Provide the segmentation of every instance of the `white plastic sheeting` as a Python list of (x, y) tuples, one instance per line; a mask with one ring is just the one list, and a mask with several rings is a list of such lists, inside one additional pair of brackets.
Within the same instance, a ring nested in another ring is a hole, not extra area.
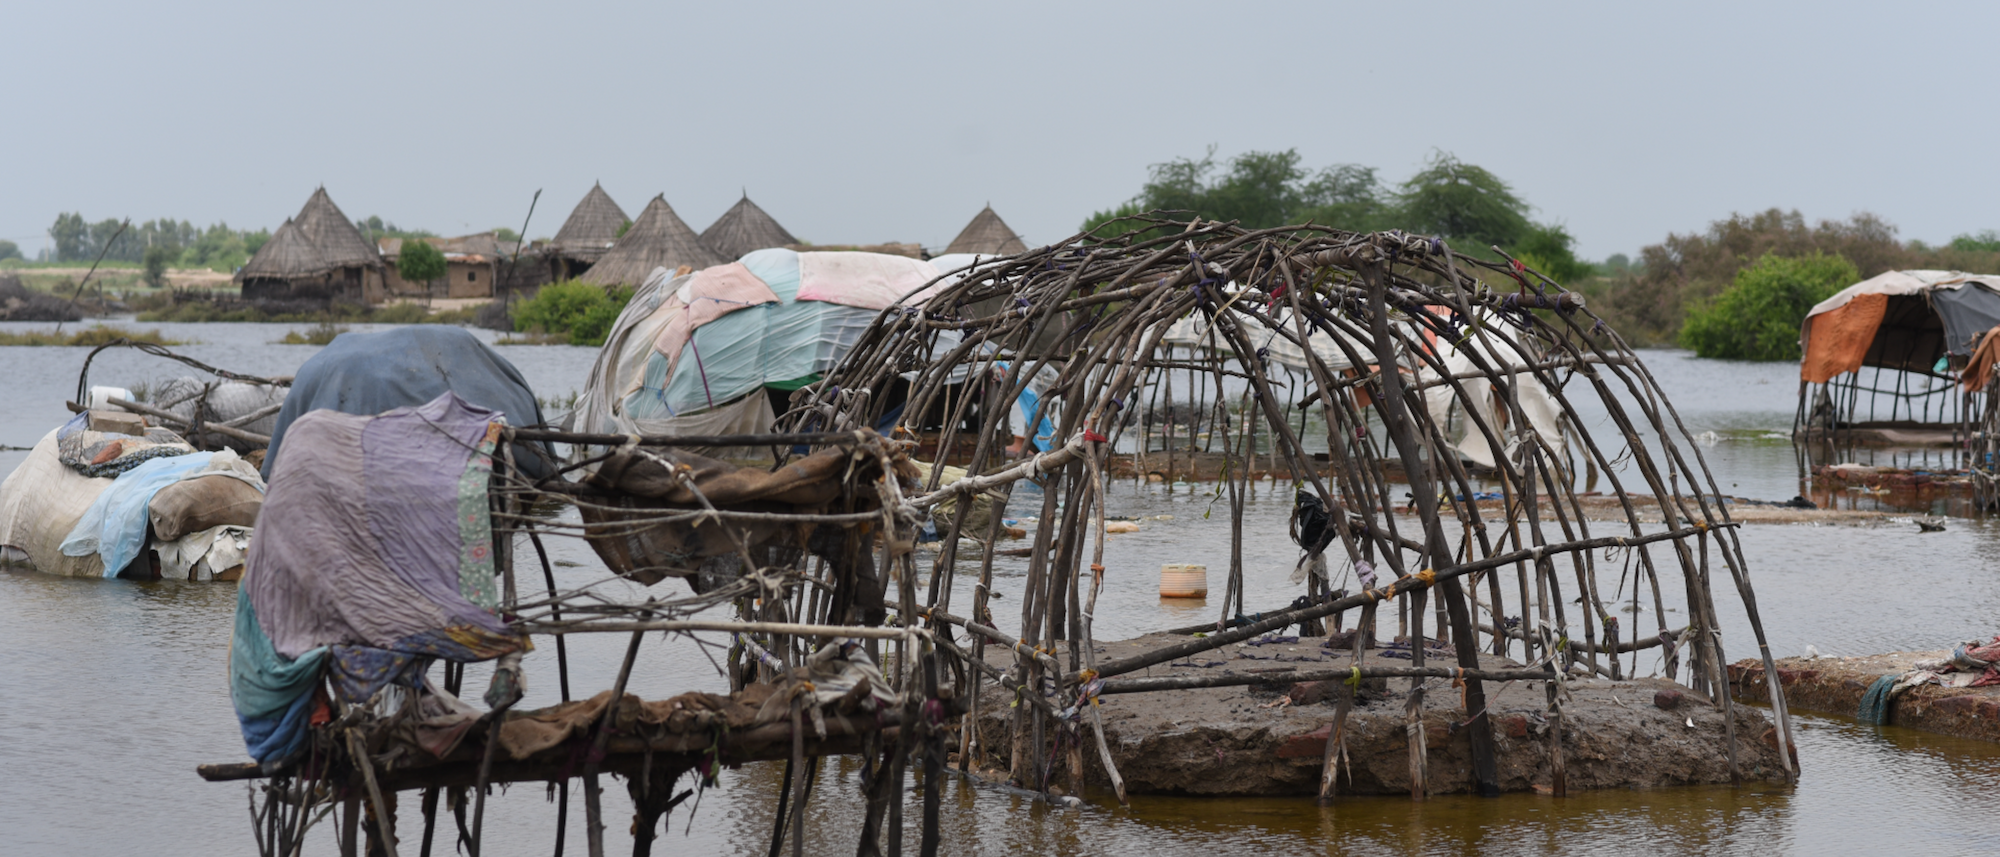
[[(1239, 326), (1248, 336), (1254, 348), (1263, 352), (1267, 359), (1294, 372), (1307, 374), (1311, 371), (1304, 349), (1291, 339), (1257, 321), (1238, 313)], [(1174, 322), (1163, 336), (1162, 344), (1186, 347), (1198, 347), (1221, 351), (1233, 350), (1220, 334), (1210, 335), (1208, 316), (1200, 313), (1193, 313)], [(1338, 371), (1351, 368), (1355, 365), (1338, 343), (1344, 341), (1349, 349), (1365, 358), (1373, 352), (1370, 348), (1344, 334), (1311, 328), (1307, 338), (1313, 352), (1328, 369)], [(1288, 311), (1281, 308), (1275, 312), (1274, 318), (1287, 326), (1287, 332), (1296, 333)]]
[(95, 552), (77, 558), (63, 554), (59, 546), (96, 499), (116, 481), (113, 477), (89, 478), (62, 464), (57, 449), (56, 431), (51, 431), (35, 446), (21, 465), (0, 484), (0, 543), (19, 549), (38, 570), (49, 574), (72, 577), (102, 577), (104, 564)]
[[(1426, 388), (1424, 394), (1432, 421), (1441, 426), (1449, 425), (1456, 409), (1458, 439), (1455, 447), (1463, 457), (1483, 468), (1495, 470), (1497, 463), (1493, 443), (1464, 415), (1469, 409), (1494, 430), (1502, 447), (1498, 453), (1509, 457), (1526, 437), (1513, 422), (1508, 404), (1486, 377), (1459, 380), (1467, 396), (1462, 400), (1448, 383)], [(1483, 355), (1488, 365), (1497, 369), (1514, 368), (1520, 370), (1517, 383), (1520, 407), (1533, 429), (1560, 462), (1566, 455), (1565, 435), (1561, 427), (1561, 407), (1527, 368), (1528, 362), (1511, 348), (1493, 348), (1474, 334), (1458, 345), (1440, 339), (1433, 346), (1448, 372), (1455, 376), (1475, 371), (1476, 367), (1467, 351)], [(1418, 374), (1419, 383), (1442, 381), (1440, 374), (1426, 366)]]

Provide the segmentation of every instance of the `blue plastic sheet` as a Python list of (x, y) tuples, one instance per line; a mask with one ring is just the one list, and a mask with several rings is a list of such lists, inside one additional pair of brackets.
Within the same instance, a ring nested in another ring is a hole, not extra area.
[[(279, 414), (263, 467), (264, 478), (269, 481), (287, 430), (299, 417), (313, 410), (328, 409), (355, 415), (375, 415), (397, 408), (424, 405), (449, 390), (476, 407), (503, 412), (510, 426), (542, 425), (543, 417), (534, 393), (516, 367), (468, 331), (452, 326), (415, 325), (382, 331), (344, 333), (301, 366)], [(516, 464), (531, 476), (540, 477), (550, 472), (530, 444), (516, 444)]]
[(78, 557), (96, 553), (102, 558), (104, 578), (115, 577), (138, 556), (146, 543), (149, 521), (149, 504), (158, 491), (178, 481), (186, 474), (206, 468), (214, 453), (192, 453), (148, 460), (120, 475), (90, 506), (61, 544), (63, 555)]

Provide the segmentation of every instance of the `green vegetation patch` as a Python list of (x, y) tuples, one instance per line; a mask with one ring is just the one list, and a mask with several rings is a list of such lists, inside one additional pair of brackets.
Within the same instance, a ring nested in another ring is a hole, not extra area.
[(161, 345), (183, 345), (188, 343), (163, 337), (160, 330), (154, 329), (142, 332), (115, 325), (95, 325), (89, 328), (75, 331), (65, 334), (54, 330), (15, 332), (0, 331), (0, 346), (99, 346), (121, 339), (148, 342)]
[(1800, 360), (1799, 336), (1801, 325), (1811, 307), (1861, 279), (1857, 266), (1840, 256), (1815, 252), (1807, 256), (1787, 257), (1767, 254), (1735, 274), (1732, 284), (1718, 295), (1691, 308), (1678, 336), (1682, 346), (1693, 349), (1699, 357), (1767, 361)]
[(632, 290), (624, 287), (606, 288), (576, 280), (544, 285), (534, 297), (515, 304), (513, 314), (516, 331), (536, 335), (538, 342), (565, 341), (572, 345), (600, 347), (632, 294)]
[(297, 330), (289, 331), (277, 344), (296, 345), (315, 345), (322, 346), (330, 344), (333, 339), (349, 330), (348, 326), (329, 322), (321, 322), (302, 332)]

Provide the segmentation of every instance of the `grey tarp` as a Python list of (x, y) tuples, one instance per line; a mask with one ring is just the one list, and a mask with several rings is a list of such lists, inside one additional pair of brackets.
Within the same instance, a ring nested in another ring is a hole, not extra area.
[(1943, 322), (1946, 348), (1952, 355), (1967, 356), (1972, 352), (1972, 338), (1987, 331), (2000, 324), (2000, 296), (1977, 282), (1960, 289), (1943, 289), (1932, 291), (1929, 296), (1938, 316)]
[[(451, 326), (423, 325), (372, 332), (346, 332), (301, 366), (276, 421), (262, 474), (270, 480), (287, 429), (304, 413), (324, 409), (359, 415), (376, 415), (396, 408), (420, 406), (449, 391), (475, 407), (503, 412), (512, 426), (538, 425), (544, 422), (536, 397), (516, 367), (468, 331)], [(551, 471), (530, 444), (517, 444), (515, 456), (520, 469), (538, 478)]]

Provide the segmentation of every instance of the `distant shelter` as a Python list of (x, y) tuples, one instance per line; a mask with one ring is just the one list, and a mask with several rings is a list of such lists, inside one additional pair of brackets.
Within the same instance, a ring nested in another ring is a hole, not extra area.
[(768, 213), (749, 199), (746, 191), (740, 200), (699, 235), (701, 242), (727, 259), (733, 261), (755, 250), (788, 247), (799, 244), (799, 240), (781, 225)]
[(659, 194), (652, 200), (612, 248), (578, 278), (583, 281), (607, 286), (614, 285), (639, 286), (657, 268), (664, 268), (671, 272), (681, 267), (698, 270), (731, 261), (708, 247)]
[(1012, 255), (1026, 252), (1028, 248), (1020, 238), (999, 216), (989, 204), (971, 220), (945, 250), (946, 254), (977, 254), (989, 256)]
[[(385, 293), (380, 296), (370, 295), (372, 304), (388, 299), (412, 297), (449, 298), (473, 298), (492, 297), (501, 272), (504, 255), (494, 233), (487, 232), (459, 237), (410, 239), (386, 237), (378, 239), (379, 250), (386, 263)], [(419, 240), (436, 247), (446, 257), (446, 274), (434, 281), (411, 283), (402, 277), (397, 266), (404, 247), (410, 242)]]
[(630, 220), (623, 210), (598, 183), (592, 188), (576, 206), (545, 249), (552, 279), (565, 280), (577, 278), (608, 253)]
[(288, 220), (233, 277), (246, 300), (274, 301), (361, 302), (384, 288), (385, 265), (380, 255), (321, 187), (314, 192), (297, 216)]

